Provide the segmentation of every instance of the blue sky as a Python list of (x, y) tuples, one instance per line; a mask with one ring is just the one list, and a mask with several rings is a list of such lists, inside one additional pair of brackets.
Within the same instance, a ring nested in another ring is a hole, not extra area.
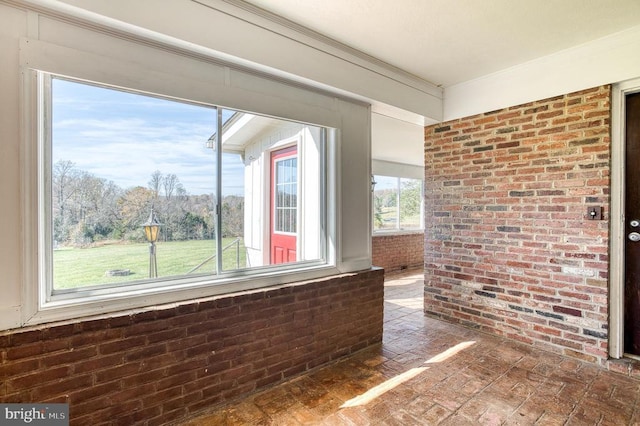
[(397, 177), (390, 177), (386, 176), (376, 175), (375, 178), (376, 185), (375, 186), (375, 190), (397, 189), (398, 183)]
[[(147, 187), (152, 173), (158, 169), (164, 174), (175, 174), (189, 194), (195, 195), (214, 192), (215, 154), (213, 150), (206, 148), (205, 143), (216, 130), (216, 108), (200, 106), (81, 84), (54, 78), (52, 87), (53, 119), (53, 139), (52, 162), (69, 159), (79, 169), (114, 182), (124, 189), (136, 186)], [(243, 166), (239, 155), (223, 154), (223, 195), (243, 195)]]

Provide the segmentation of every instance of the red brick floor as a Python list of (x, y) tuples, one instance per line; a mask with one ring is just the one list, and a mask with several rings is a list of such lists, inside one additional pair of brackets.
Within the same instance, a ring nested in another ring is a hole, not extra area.
[(565, 357), (426, 317), (422, 313), (423, 273), (414, 271), (388, 277), (385, 286), (385, 324), (383, 344), (363, 351), (342, 361), (261, 392), (191, 420), (184, 425), (452, 425), (615, 425), (640, 424), (640, 381)]

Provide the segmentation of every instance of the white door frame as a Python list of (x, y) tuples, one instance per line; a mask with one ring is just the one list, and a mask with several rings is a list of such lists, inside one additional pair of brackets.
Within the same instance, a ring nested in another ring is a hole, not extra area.
[(625, 118), (625, 95), (636, 92), (640, 92), (640, 79), (634, 79), (613, 85), (611, 104), (612, 109), (611, 120), (611, 185), (610, 224), (609, 307), (610, 313), (609, 336), (609, 355), (613, 358), (621, 358), (624, 354), (624, 275), (625, 219), (624, 215), (625, 209)]

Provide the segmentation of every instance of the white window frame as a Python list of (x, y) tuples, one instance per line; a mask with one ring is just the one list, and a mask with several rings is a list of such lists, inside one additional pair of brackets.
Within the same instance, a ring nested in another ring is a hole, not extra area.
[[(21, 44), (21, 62), (23, 77), (23, 146), (22, 153), (23, 233), (25, 237), (23, 251), (23, 304), (21, 308), (21, 325), (51, 322), (126, 310), (147, 309), (151, 306), (305, 280), (358, 270), (370, 264), (370, 256), (352, 257), (357, 241), (348, 242), (347, 247), (351, 256), (343, 259), (340, 242), (343, 237), (340, 217), (337, 213), (341, 208), (341, 174), (344, 169), (340, 162), (341, 133), (345, 131), (363, 140), (364, 136), (357, 129), (364, 124), (362, 104), (349, 105), (348, 101), (335, 102), (335, 98), (309, 91), (309, 98), (296, 101), (302, 88), (294, 86), (288, 99), (282, 99), (282, 81), (271, 80), (239, 72), (236, 85), (248, 80), (247, 87), (255, 88), (257, 79), (265, 87), (257, 93), (246, 89), (234, 90), (227, 79), (220, 82), (195, 81), (188, 76), (130, 63), (96, 54), (52, 45), (41, 41), (22, 39)], [(51, 298), (51, 278), (41, 255), (48, 240), (46, 218), (39, 214), (48, 191), (39, 184), (50, 174), (42, 148), (44, 143), (37, 124), (43, 112), (39, 106), (42, 100), (38, 85), (38, 72), (50, 73), (90, 82), (199, 103), (223, 105), (227, 108), (242, 110), (242, 105), (252, 105), (255, 113), (271, 115), (275, 112), (286, 111), (283, 118), (310, 123), (326, 128), (327, 144), (325, 171), (326, 198), (323, 202), (327, 217), (323, 238), (327, 241), (326, 259), (322, 264), (269, 267), (254, 275), (244, 274), (231, 277), (213, 279), (200, 277), (179, 280), (163, 286), (148, 284), (132, 286), (126, 289), (95, 289), (82, 293), (81, 297), (64, 296)], [(217, 68), (222, 68), (222, 74), (233, 72), (230, 68), (217, 66), (212, 71), (212, 80), (216, 80)], [(210, 102), (205, 93), (221, 94), (220, 102)], [(318, 95), (321, 104), (310, 106), (309, 100)], [(193, 67), (202, 67), (203, 63), (196, 63)], [(356, 118), (349, 123), (349, 116)], [(277, 98), (269, 93), (278, 93)]]

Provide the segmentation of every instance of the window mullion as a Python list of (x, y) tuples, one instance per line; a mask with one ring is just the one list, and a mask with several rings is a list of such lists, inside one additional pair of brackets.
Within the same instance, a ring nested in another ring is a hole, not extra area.
[(400, 197), (401, 189), (401, 179), (399, 176), (397, 179), (397, 190), (396, 195), (397, 193), (396, 200), (397, 205), (396, 212), (396, 227), (395, 225), (396, 230), (400, 230), (400, 201), (401, 195)]
[(223, 265), (223, 256), (222, 249), (223, 245), (222, 234), (222, 133), (223, 127), (222, 108), (217, 108), (217, 112), (216, 147), (216, 155), (215, 159), (216, 163), (216, 226), (217, 230), (216, 235), (216, 274), (220, 275)]

